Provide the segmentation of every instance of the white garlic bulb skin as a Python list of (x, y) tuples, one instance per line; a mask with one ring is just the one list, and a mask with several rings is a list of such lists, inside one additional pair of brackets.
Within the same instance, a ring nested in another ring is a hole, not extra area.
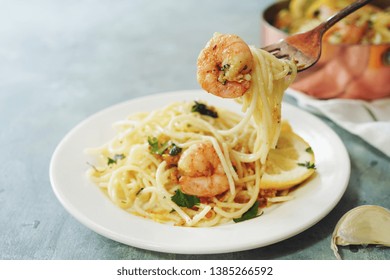
[(352, 209), (342, 216), (335, 228), (332, 236), (331, 247), (337, 259), (341, 259), (339, 254), (337, 245), (343, 246), (350, 245), (361, 245), (376, 244), (386, 246), (390, 246), (390, 211), (384, 207), (373, 205), (363, 205)]

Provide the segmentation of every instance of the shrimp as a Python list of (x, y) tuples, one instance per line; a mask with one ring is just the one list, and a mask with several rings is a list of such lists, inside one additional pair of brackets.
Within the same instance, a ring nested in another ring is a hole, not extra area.
[(220, 97), (227, 98), (234, 98), (242, 96), (250, 87), (251, 83), (251, 74), (253, 61), (253, 57), (250, 48), (241, 38), (235, 35), (215, 33), (200, 54), (197, 61), (197, 79), (202, 88), (211, 93)]
[(211, 197), (223, 193), (229, 189), (229, 184), (228, 179), (225, 173), (220, 160), (211, 142), (205, 142), (203, 143), (195, 144), (188, 148), (181, 156), (178, 163), (178, 169), (181, 175), (179, 182), (181, 189), (184, 193), (201, 197)]

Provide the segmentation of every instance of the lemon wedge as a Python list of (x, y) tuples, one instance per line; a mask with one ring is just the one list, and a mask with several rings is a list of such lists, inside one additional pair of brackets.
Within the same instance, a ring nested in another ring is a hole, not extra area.
[(271, 150), (268, 155), (265, 171), (262, 178), (260, 186), (261, 189), (273, 189), (282, 190), (290, 188), (302, 182), (311, 176), (315, 171), (315, 156), (309, 144), (292, 130), (290, 125), (286, 122), (283, 122), (281, 131), (276, 148)]

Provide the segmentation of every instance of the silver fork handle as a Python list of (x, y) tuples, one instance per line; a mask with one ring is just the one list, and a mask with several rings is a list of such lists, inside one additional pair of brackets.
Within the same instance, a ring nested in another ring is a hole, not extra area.
[(334, 15), (329, 18), (319, 26), (322, 34), (326, 31), (336, 23), (346, 16), (350, 14), (365, 5), (372, 1), (373, 0), (357, 0), (357, 1), (346, 7)]

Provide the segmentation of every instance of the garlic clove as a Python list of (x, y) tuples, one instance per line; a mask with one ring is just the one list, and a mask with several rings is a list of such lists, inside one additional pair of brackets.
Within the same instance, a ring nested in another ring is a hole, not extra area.
[(337, 245), (343, 246), (350, 245), (359, 245), (378, 244), (386, 246), (390, 246), (390, 211), (386, 208), (374, 205), (364, 205), (352, 209), (343, 215), (337, 224), (332, 235), (331, 246), (337, 259), (341, 259), (339, 254)]

